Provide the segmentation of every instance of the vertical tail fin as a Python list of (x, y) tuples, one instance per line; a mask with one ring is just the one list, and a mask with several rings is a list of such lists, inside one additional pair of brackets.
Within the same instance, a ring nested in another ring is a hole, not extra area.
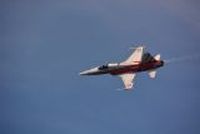
[(144, 46), (140, 46), (136, 48), (135, 49), (134, 51), (128, 59), (121, 63), (123, 65), (135, 64), (139, 64), (141, 62), (144, 51)]

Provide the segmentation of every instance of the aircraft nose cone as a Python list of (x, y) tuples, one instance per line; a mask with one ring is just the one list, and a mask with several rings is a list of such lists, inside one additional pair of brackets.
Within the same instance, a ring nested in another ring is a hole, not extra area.
[(90, 69), (85, 71), (80, 72), (79, 75), (92, 75), (98, 72), (98, 69), (96, 68), (92, 68), (94, 69)]
[(78, 74), (80, 75), (87, 75), (88, 72), (87, 71), (83, 71)]

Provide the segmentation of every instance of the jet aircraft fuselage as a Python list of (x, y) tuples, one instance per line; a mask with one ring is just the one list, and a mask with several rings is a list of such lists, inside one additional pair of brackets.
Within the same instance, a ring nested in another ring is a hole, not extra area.
[(134, 84), (134, 79), (136, 75), (138, 72), (147, 71), (150, 77), (151, 78), (155, 78), (156, 74), (156, 69), (163, 66), (164, 65), (164, 61), (162, 60), (160, 60), (160, 54), (153, 56), (149, 53), (148, 52), (144, 53), (144, 47), (142, 46), (140, 46), (135, 49), (135, 50), (130, 56), (128, 59), (120, 63), (111, 63), (93, 68), (79, 73), (81, 74), (79, 75), (98, 75), (105, 74), (118, 75), (123, 81), (125, 88), (123, 88), (128, 90), (132, 88)]
[(84, 71), (79, 74), (82, 75), (97, 75), (106, 74), (117, 75), (129, 73), (135, 73), (144, 71), (153, 70), (163, 66), (164, 65), (164, 61), (160, 60), (156, 61), (158, 60), (150, 60), (152, 61), (144, 62), (138, 62), (138, 64), (130, 65), (125, 65), (118, 63), (112, 63), (100, 66)]

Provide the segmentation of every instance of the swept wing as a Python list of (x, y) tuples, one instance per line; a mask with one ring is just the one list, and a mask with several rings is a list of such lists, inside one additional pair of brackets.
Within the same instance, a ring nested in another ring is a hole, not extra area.
[(144, 51), (144, 47), (142, 46), (138, 46), (140, 47), (135, 48), (135, 50), (128, 59), (121, 63), (121, 65), (130, 65), (139, 64), (141, 62)]
[(129, 74), (125, 74), (119, 75), (123, 82), (126, 90), (127, 88), (128, 90), (132, 88), (134, 84), (134, 82), (133, 82), (136, 75), (135, 73), (127, 73)]

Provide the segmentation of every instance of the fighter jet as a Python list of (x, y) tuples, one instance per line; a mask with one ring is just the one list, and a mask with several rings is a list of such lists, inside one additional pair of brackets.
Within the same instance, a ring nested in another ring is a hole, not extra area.
[(125, 87), (124, 88), (125, 90), (129, 90), (133, 88), (134, 84), (134, 78), (135, 78), (137, 73), (145, 71), (149, 72), (148, 73), (150, 78), (155, 78), (156, 76), (156, 69), (161, 67), (164, 65), (164, 61), (159, 58), (161, 58), (160, 54), (153, 56), (148, 52), (144, 52), (144, 46), (139, 46), (135, 48), (133, 52), (128, 59), (120, 63), (111, 63), (96, 67), (79, 73), (81, 74), (79, 75), (95, 75), (108, 74), (115, 75), (119, 76), (122, 80), (124, 84)]

